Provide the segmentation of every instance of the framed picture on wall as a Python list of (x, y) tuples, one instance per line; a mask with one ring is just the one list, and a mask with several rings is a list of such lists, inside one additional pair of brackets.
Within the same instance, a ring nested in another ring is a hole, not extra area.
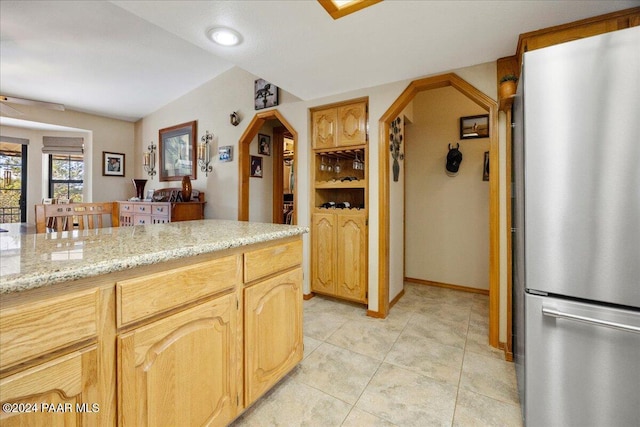
[(258, 134), (258, 153), (262, 155), (270, 156), (271, 139), (270, 135)]
[(192, 121), (167, 128), (159, 130), (159, 181), (172, 181), (181, 180), (183, 176), (189, 176), (193, 179), (197, 179), (197, 172), (195, 155), (196, 151), (196, 143), (197, 121)]
[(256, 79), (254, 85), (254, 100), (255, 110), (258, 110), (271, 107), (278, 105), (278, 87), (268, 82), (263, 79)]
[(263, 177), (262, 160), (263, 158), (259, 156), (250, 156), (250, 176), (253, 177), (261, 178)]
[(220, 162), (231, 162), (233, 158), (233, 147), (231, 146), (223, 146), (218, 149), (219, 159)]
[(114, 176), (125, 177), (125, 154), (119, 153), (103, 152), (103, 159), (102, 163), (103, 165), (102, 176)]
[(483, 174), (483, 181), (489, 181), (489, 151), (485, 151), (487, 152), (484, 152)]
[(483, 115), (460, 117), (460, 139), (486, 138), (489, 137), (489, 114)]

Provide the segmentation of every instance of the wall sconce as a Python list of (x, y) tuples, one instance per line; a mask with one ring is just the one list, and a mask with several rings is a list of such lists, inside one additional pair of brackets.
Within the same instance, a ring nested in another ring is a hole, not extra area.
[(201, 141), (198, 145), (198, 164), (202, 172), (205, 172), (205, 176), (208, 176), (208, 173), (212, 171), (214, 167), (209, 163), (211, 162), (210, 151), (210, 144), (213, 139), (213, 134), (210, 134), (207, 129), (206, 134), (202, 136)]
[(230, 122), (233, 126), (237, 126), (240, 122), (240, 118), (237, 112), (232, 112), (234, 113), (230, 114)]
[(12, 173), (10, 169), (5, 169), (3, 172), (3, 180), (4, 186), (5, 188), (10, 186), (12, 182)]
[(148, 175), (153, 176), (156, 174), (155, 165), (155, 153), (156, 147), (152, 142), (148, 147), (148, 151), (143, 154), (143, 164), (144, 168)]

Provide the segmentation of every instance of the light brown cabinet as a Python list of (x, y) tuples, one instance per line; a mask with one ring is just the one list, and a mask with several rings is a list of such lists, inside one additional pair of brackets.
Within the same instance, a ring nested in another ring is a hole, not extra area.
[(302, 268), (292, 270), (247, 286), (244, 291), (245, 387), (245, 406), (250, 405), (286, 375), (303, 358), (302, 301)]
[(367, 258), (367, 234), (366, 215), (358, 211), (342, 211), (336, 208), (335, 212), (325, 213), (313, 213), (311, 229), (312, 237), (312, 272), (311, 283), (312, 291), (349, 300), (363, 303), (367, 302), (366, 262)]
[(235, 294), (229, 294), (121, 335), (118, 339), (119, 392), (120, 424), (124, 426), (226, 425), (236, 416), (238, 408), (238, 381), (236, 368), (239, 356), (237, 334), (238, 311)]
[(312, 145), (314, 149), (326, 149), (342, 147), (348, 147), (356, 145), (363, 145), (367, 143), (367, 104), (366, 99), (312, 111)]

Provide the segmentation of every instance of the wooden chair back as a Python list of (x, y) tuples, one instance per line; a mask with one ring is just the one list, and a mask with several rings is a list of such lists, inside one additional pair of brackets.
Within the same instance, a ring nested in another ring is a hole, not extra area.
[(117, 223), (118, 210), (114, 202), (98, 202), (94, 203), (47, 204), (35, 204), (36, 228), (36, 233), (69, 231), (75, 228), (80, 229), (94, 229), (112, 226)]

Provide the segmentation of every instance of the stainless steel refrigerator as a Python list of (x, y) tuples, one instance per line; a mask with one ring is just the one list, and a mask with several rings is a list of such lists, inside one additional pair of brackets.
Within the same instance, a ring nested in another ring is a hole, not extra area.
[(640, 26), (565, 43), (525, 53), (522, 74), (514, 104), (514, 133), (513, 168), (515, 188), (513, 203), (514, 350), (518, 383), (525, 425), (529, 427), (545, 426), (598, 426), (609, 427), (640, 426)]

